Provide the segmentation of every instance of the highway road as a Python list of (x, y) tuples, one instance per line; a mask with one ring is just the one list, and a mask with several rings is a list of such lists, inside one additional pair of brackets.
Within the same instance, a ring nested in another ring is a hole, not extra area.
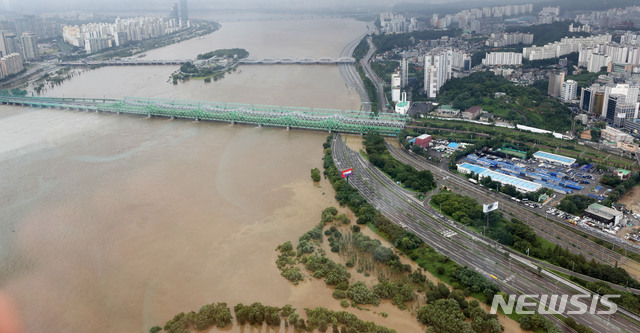
[[(371, 107), (370, 100), (365, 88), (362, 80), (356, 69), (355, 64), (346, 64), (340, 63), (338, 66), (340, 72), (349, 90), (356, 90), (360, 96), (362, 103), (362, 111), (371, 112)], [(365, 38), (368, 34), (372, 32), (372, 27), (373, 23), (368, 23), (367, 28), (368, 30), (366, 34), (360, 36), (349, 43), (344, 47), (339, 57), (352, 57), (355, 49), (363, 38)]]
[[(536, 266), (527, 258), (515, 253), (505, 256), (506, 251), (492, 241), (474, 233), (431, 208), (422, 206), (422, 202), (414, 198), (412, 194), (403, 189), (376, 168), (363, 159), (358, 152), (354, 152), (345, 146), (340, 136), (336, 135), (332, 144), (332, 152), (335, 163), (339, 170), (353, 168), (354, 173), (350, 178), (349, 183), (360, 191), (367, 200), (392, 221), (417, 235), (440, 253), (447, 256), (456, 262), (479, 272), (490, 279), (492, 275), (496, 277), (495, 281), (506, 294), (590, 294), (586, 290), (545, 270), (539, 276)], [(630, 313), (624, 313), (623, 309), (610, 317), (594, 314), (570, 315), (578, 322), (592, 328), (597, 332), (636, 331), (640, 328), (640, 318)], [(566, 331), (571, 331), (564, 323), (552, 316), (546, 316)], [(568, 305), (570, 309), (576, 306)]]
[[(428, 162), (423, 158), (407, 151), (387, 144), (387, 147), (394, 158), (419, 170), (430, 170), (436, 178), (443, 180), (450, 187), (453, 183), (466, 195), (470, 196), (482, 203), (499, 201), (501, 210), (512, 214), (522, 221), (530, 225), (537, 234), (551, 242), (567, 248), (576, 253), (581, 253), (588, 259), (592, 258), (597, 261), (611, 265), (617, 263), (635, 276), (640, 276), (640, 264), (612, 250), (576, 234), (569, 229), (562, 228), (562, 226), (569, 228), (578, 228), (564, 220), (557, 219), (553, 216), (547, 216), (548, 221), (540, 217), (545, 215), (545, 207), (538, 211), (539, 216), (522, 205), (515, 203), (507, 196), (488, 191), (470, 182), (465, 178), (448, 170), (444, 170)], [(638, 252), (636, 248), (628, 246), (628, 251)], [(582, 232), (588, 232), (580, 227), (578, 230)], [(596, 233), (591, 233), (597, 237), (603, 237)], [(612, 239), (602, 238), (609, 243)], [(621, 242), (617, 246), (624, 246)]]
[(371, 37), (367, 37), (367, 41), (369, 44), (369, 51), (361, 61), (361, 64), (364, 70), (365, 74), (372, 82), (376, 88), (380, 112), (387, 112), (389, 111), (387, 107), (388, 101), (384, 92), (384, 83), (376, 74), (372, 69), (370, 65), (372, 57), (377, 49), (373, 43)]

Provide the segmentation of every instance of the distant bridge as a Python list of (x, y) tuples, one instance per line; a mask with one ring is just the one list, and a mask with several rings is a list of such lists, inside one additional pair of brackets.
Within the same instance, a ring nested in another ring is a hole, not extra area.
[[(169, 59), (165, 60), (153, 59), (120, 59), (118, 60), (106, 60), (80, 61), (60, 62), (56, 64), (67, 66), (146, 66), (169, 65), (181, 65), (188, 62), (194, 62), (194, 59)], [(301, 58), (283, 57), (285, 58), (246, 58), (239, 61), (240, 64), (264, 65), (285, 64), (299, 64), (304, 65), (327, 64), (351, 64), (355, 63), (355, 59), (351, 57), (347, 57), (333, 58), (329, 57), (313, 58), (309, 57)]]
[(148, 65), (181, 65), (187, 62), (192, 62), (194, 59), (184, 59), (164, 60), (160, 60), (126, 59), (121, 59), (119, 60), (113, 60), (91, 61), (79, 61), (61, 62), (57, 63), (58, 65), (73, 66), (89, 66), (93, 65), (102, 66), (125, 66)]
[(329, 57), (315, 58), (308, 57), (302, 58), (297, 58), (285, 57), (283, 58), (246, 58), (239, 61), (240, 64), (351, 64), (355, 63), (355, 59), (352, 57), (347, 57), (333, 58)]
[(233, 124), (237, 123), (254, 124), (260, 126), (269, 126), (327, 131), (358, 134), (377, 133), (387, 136), (397, 136), (410, 119), (406, 116), (395, 114), (383, 114), (377, 115), (371, 112), (324, 109), (313, 109), (301, 107), (290, 107), (226, 103), (178, 100), (132, 97), (127, 97), (122, 100), (93, 98), (59, 98), (37, 97), (0, 97), (0, 104), (7, 105), (87, 111), (121, 113), (139, 115), (150, 117), (154, 116), (225, 122)]

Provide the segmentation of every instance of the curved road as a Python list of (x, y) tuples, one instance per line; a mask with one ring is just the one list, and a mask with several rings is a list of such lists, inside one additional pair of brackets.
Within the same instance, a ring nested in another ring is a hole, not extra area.
[(370, 65), (372, 57), (377, 49), (373, 43), (371, 37), (367, 37), (367, 41), (369, 44), (369, 51), (366, 55), (361, 61), (361, 64), (364, 70), (365, 74), (372, 82), (376, 88), (380, 112), (388, 112), (387, 105), (389, 104), (384, 91), (384, 83), (377, 75), (372, 69)]
[[(354, 89), (359, 93), (362, 104), (362, 111), (371, 112), (371, 107), (370, 100), (365, 88), (362, 80), (356, 69), (354, 64), (338, 64), (338, 68), (349, 90)], [(367, 33), (360, 36), (346, 45), (341, 52), (340, 57), (353, 57), (355, 49), (363, 38), (372, 31), (370, 25), (371, 23), (367, 23)]]

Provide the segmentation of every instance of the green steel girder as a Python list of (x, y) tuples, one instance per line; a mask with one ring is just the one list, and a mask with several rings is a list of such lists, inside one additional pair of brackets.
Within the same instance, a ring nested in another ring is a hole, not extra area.
[(21, 97), (0, 97), (0, 102), (43, 107), (64, 108), (78, 108), (88, 110), (156, 116), (198, 119), (216, 121), (264, 125), (362, 134), (375, 132), (388, 136), (396, 136), (403, 129), (409, 118), (405, 116), (393, 114), (376, 115), (372, 113), (355, 111), (345, 111), (321, 109), (228, 103), (203, 102), (149, 98), (127, 97), (123, 100), (107, 99), (77, 98)]

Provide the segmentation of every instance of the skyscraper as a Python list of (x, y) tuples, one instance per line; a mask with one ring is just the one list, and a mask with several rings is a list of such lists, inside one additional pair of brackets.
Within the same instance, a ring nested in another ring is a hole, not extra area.
[(562, 85), (564, 81), (564, 76), (565, 76), (564, 72), (559, 72), (561, 73), (550, 73), (549, 77), (548, 94), (549, 96), (554, 97), (558, 97), (561, 95), (562, 91)]
[(188, 18), (188, 13), (187, 0), (181, 0), (180, 5), (181, 16), (180, 17), (181, 25), (182, 27), (186, 27), (187, 26)]
[(24, 32), (21, 37), (22, 46), (24, 54), (24, 58), (27, 60), (37, 60), (39, 57), (37, 42), (37, 38), (35, 34), (31, 32)]
[(178, 3), (174, 3), (171, 10), (170, 14), (170, 18), (171, 20), (175, 20), (176, 23), (178, 23), (180, 19), (178, 7)]
[(438, 50), (433, 50), (425, 56), (424, 77), (424, 90), (428, 98), (435, 98), (440, 88), (447, 81), (452, 77), (452, 67), (453, 51), (449, 49), (440, 49)]
[(408, 62), (405, 55), (403, 53), (403, 57), (401, 63), (401, 87), (405, 88), (408, 84)]
[(401, 83), (401, 77), (399, 73), (393, 73), (391, 76), (391, 88), (392, 102), (396, 102), (400, 101)]
[(577, 98), (577, 82), (573, 80), (568, 80), (562, 83), (562, 99), (564, 102), (568, 102)]

